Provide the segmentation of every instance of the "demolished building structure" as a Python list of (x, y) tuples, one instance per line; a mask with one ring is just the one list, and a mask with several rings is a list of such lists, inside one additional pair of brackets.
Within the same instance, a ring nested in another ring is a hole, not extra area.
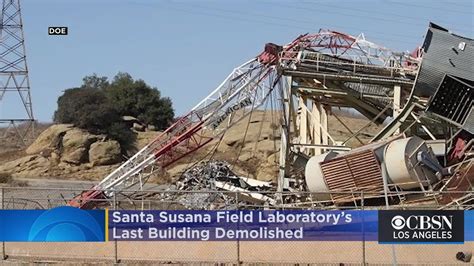
[[(177, 190), (213, 190), (238, 192), (246, 196), (239, 201), (268, 207), (278, 202), (293, 206), (309, 206), (315, 204), (322, 206), (341, 207), (360, 204), (361, 200), (357, 193), (363, 191), (372, 204), (394, 204), (433, 201), (442, 208), (453, 204), (474, 203), (473, 192), (474, 174), (472, 149), (474, 129), (474, 70), (474, 40), (453, 33), (431, 22), (422, 47), (412, 54), (396, 52), (368, 41), (363, 34), (356, 37), (335, 31), (322, 30), (315, 34), (303, 34), (287, 45), (267, 44), (260, 55), (236, 68), (214, 91), (168, 129), (89, 191), (85, 191), (70, 201), (70, 205), (82, 208), (93, 208), (98, 200), (108, 198), (122, 190), (139, 190), (151, 175), (203, 147), (219, 140), (227, 130), (259, 108), (263, 108), (270, 99), (278, 99), (278, 107), (271, 109), (279, 115), (281, 137), (279, 149), (279, 174), (276, 185), (242, 177), (229, 170), (224, 162), (206, 161), (184, 172), (177, 185)], [(367, 119), (367, 125), (361, 128), (351, 128), (338, 120), (351, 135), (346, 139), (335, 139), (328, 130), (328, 115), (336, 116), (334, 110), (342, 108), (355, 109)], [(359, 137), (370, 124), (384, 124), (384, 128), (365, 143)], [(204, 193), (202, 198), (192, 199), (182, 196), (183, 207), (196, 208), (196, 202), (209, 200)], [(220, 199), (227, 206), (237, 200), (223, 195)], [(358, 145), (348, 145), (355, 139)]]

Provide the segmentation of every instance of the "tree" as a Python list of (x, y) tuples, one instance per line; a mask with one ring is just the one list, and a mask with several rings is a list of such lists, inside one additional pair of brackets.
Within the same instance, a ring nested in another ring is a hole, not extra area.
[(83, 86), (82, 84), (81, 88), (89, 88), (94, 89), (105, 90), (109, 85), (108, 78), (104, 76), (100, 77), (99, 78), (95, 72), (94, 74), (90, 75), (83, 78)]
[(65, 91), (63, 95), (58, 98), (58, 108), (54, 115), (54, 121), (62, 123), (72, 123), (81, 128), (93, 130), (101, 128), (103, 122), (99, 120), (103, 117), (96, 117), (88, 114), (102, 114), (105, 116), (114, 114), (113, 110), (110, 105), (104, 92), (98, 90), (81, 88), (72, 88)]
[(69, 123), (95, 134), (105, 134), (110, 138), (119, 141), (124, 151), (127, 151), (135, 141), (135, 137), (132, 131), (126, 127), (120, 116), (107, 97), (104, 91), (90, 88), (81, 87), (66, 90), (63, 95), (58, 98), (58, 108), (54, 115), (54, 121), (60, 123)]
[(168, 127), (174, 118), (174, 111), (172, 107), (172, 103), (170, 99), (166, 97), (161, 97), (160, 91), (147, 85), (143, 80), (134, 80), (129, 73), (119, 72), (114, 78), (110, 85), (105, 92), (121, 116), (129, 115), (134, 117), (146, 124), (153, 125), (158, 129), (164, 129)]
[(174, 113), (171, 100), (166, 97), (161, 97), (160, 91), (147, 85), (143, 80), (134, 80), (129, 73), (119, 72), (114, 78), (112, 82), (108, 81), (107, 77), (100, 77), (96, 74), (91, 75), (83, 78), (83, 83), (80, 87), (68, 89), (58, 99), (58, 108), (54, 114), (54, 121), (60, 123), (69, 123), (95, 134), (105, 134), (110, 138), (119, 141), (125, 151), (131, 148), (136, 136), (127, 126), (122, 119), (122, 116), (134, 116), (139, 120), (146, 124), (153, 125), (158, 129), (163, 129), (169, 126), (174, 117)]

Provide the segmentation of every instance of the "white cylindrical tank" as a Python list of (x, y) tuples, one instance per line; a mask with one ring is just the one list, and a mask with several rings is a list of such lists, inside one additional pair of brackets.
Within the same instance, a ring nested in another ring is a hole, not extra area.
[(403, 189), (410, 189), (420, 187), (420, 181), (423, 182), (423, 186), (433, 182), (438, 179), (432, 171), (423, 168), (417, 161), (417, 154), (421, 151), (427, 152), (436, 160), (435, 156), (426, 144), (425, 141), (418, 137), (414, 136), (413, 137), (396, 140), (392, 142), (386, 147), (384, 159), (387, 172), (389, 178), (392, 183)]
[[(325, 181), (323, 173), (320, 166), (320, 163), (331, 159), (337, 156), (339, 154), (331, 151), (323, 154), (314, 156), (309, 159), (305, 167), (305, 179), (307, 187), (310, 192), (330, 192)], [(315, 194), (314, 197), (317, 200), (323, 201), (326, 200), (330, 200), (331, 198), (329, 193), (322, 193), (320, 194)]]

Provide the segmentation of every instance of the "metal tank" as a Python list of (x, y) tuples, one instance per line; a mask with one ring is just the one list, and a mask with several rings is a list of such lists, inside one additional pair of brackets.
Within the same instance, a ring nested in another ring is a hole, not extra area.
[(437, 160), (435, 155), (423, 139), (414, 136), (409, 138), (382, 141), (364, 146), (345, 153), (330, 152), (314, 156), (309, 159), (305, 167), (305, 181), (309, 191), (321, 193), (314, 196), (316, 200), (322, 201), (329, 200), (353, 200), (352, 196), (339, 193), (330, 194), (330, 191), (339, 191), (343, 190), (352, 191), (362, 190), (370, 192), (374, 195), (383, 190), (383, 178), (386, 178), (388, 183), (405, 190), (425, 187), (438, 181), (441, 176), (449, 174), (449, 169), (442, 167)]
[[(329, 192), (329, 189), (327, 185), (321, 168), (320, 163), (334, 158), (339, 154), (335, 152), (331, 151), (329, 152), (311, 157), (308, 161), (305, 168), (305, 180), (307, 187), (310, 192)], [(320, 193), (322, 194), (317, 194), (313, 195), (313, 198), (320, 201), (331, 200), (330, 194)]]
[(437, 180), (436, 174), (433, 170), (426, 167), (420, 160), (418, 154), (422, 152), (428, 155), (432, 161), (436, 161), (436, 157), (432, 151), (421, 138), (414, 136), (412, 137), (393, 141), (385, 148), (384, 159), (388, 177), (392, 183), (403, 189), (411, 189), (431, 184)]

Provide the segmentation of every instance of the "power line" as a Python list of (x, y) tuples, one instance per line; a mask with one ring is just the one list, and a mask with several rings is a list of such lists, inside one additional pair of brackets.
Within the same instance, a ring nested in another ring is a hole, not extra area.
[(389, 4), (395, 5), (399, 5), (417, 7), (419, 8), (430, 9), (445, 12), (457, 13), (460, 14), (466, 14), (473, 15), (474, 13), (474, 12), (471, 11), (471, 12), (460, 11), (447, 9), (445, 7), (441, 8), (442, 9), (436, 7), (432, 7), (428, 5), (424, 6), (422, 5), (418, 5), (410, 3), (402, 3), (394, 1), (389, 1), (388, 0)]
[[(318, 6), (322, 6), (340, 9), (343, 9), (351, 11), (355, 11), (363, 13), (371, 14), (375, 13), (373, 11), (369, 11), (365, 9), (360, 9), (352, 7), (337, 6), (333, 5), (329, 5), (325, 3), (324, 4), (318, 1), (302, 1), (305, 3), (313, 4), (317, 4)], [(421, 18), (415, 17), (403, 15), (397, 14), (399, 13), (386, 12), (382, 12), (378, 10), (377, 9), (377, 14), (383, 15), (387, 15), (393, 17), (398, 17), (411, 20), (417, 21)], [(448, 24), (449, 22), (442, 20), (437, 19), (438, 22), (439, 20), (439, 23), (443, 23)], [(473, 27), (472, 26), (472, 24), (468, 26), (463, 24), (463, 26)], [(377, 18), (379, 19), (388, 20), (385, 18)], [(395, 20), (395, 22), (400, 22), (399, 20)], [(412, 24), (408, 22), (404, 24)]]
[[(354, 17), (373, 20), (390, 22), (394, 22), (398, 24), (414, 25), (427, 26), (428, 23), (421, 23), (407, 22), (403, 21), (384, 18), (371, 16), (367, 16), (351, 14), (329, 10), (323, 10), (300, 6), (294, 5), (287, 5), (279, 3), (273, 3), (273, 2), (270, 4), (280, 6), (285, 8), (296, 9), (300, 10), (318, 12), (325, 13), (342, 15), (346, 17)], [(350, 8), (345, 8), (341, 7), (322, 4), (311, 2), (313, 3), (322, 6), (332, 7), (340, 9), (349, 9), (350, 11)], [(454, 30), (461, 31), (460, 29), (454, 28)], [(400, 35), (405, 37), (407, 36), (405, 35)], [(410, 19), (414, 19), (416, 18), (412, 18)], [(308, 3), (310, 2), (305, 2)], [(391, 34), (394, 35), (396, 34)]]
[[(272, 26), (276, 26), (294, 29), (298, 29), (300, 31), (308, 32), (313, 32), (314, 29), (315, 31), (314, 22), (304, 21), (306, 23), (311, 23), (311, 26), (307, 27), (305, 26), (285, 23), (285, 24), (264, 20), (257, 20), (252, 17), (251, 19), (247, 18), (224, 15), (209, 12), (205, 12), (187, 9), (173, 7), (168, 5), (166, 8), (179, 12), (195, 15), (206, 16), (211, 17), (215, 17), (226, 20), (232, 21), (256, 23), (264, 24)], [(413, 47), (417, 45), (421, 44), (423, 36), (420, 36), (419, 42), (413, 41), (414, 39), (406, 35), (394, 34), (389, 35), (396, 36), (400, 36), (405, 38), (389, 38), (377, 36), (371, 36), (371, 40), (376, 43), (375, 39), (401, 43), (408, 44)], [(151, 3), (146, 3), (128, 2), (135, 5), (156, 6), (156, 3), (150, 4)], [(359, 34), (362, 29), (345, 25), (340, 27), (344, 29), (353, 28), (351, 29), (356, 29)], [(225, 12), (234, 13), (242, 13), (245, 15), (251, 15), (251, 14), (243, 12), (232, 10), (225, 10)], [(378, 33), (382, 35), (382, 36), (387, 34), (387, 32), (383, 32), (371, 31), (366, 30), (366, 33)], [(263, 16), (272, 19), (284, 20), (285, 18), (266, 16)], [(193, 6), (199, 8), (206, 9), (206, 11), (214, 9), (215, 10), (217, 9), (215, 8)], [(340, 31), (346, 31), (344, 30), (339, 30), (332, 27), (327, 27), (325, 28)], [(219, 11), (224, 12), (224, 9), (218, 9)], [(188, 3), (186, 6), (187, 7), (191, 6)], [(302, 20), (293, 20), (295, 21), (300, 21)], [(404, 40), (411, 40), (409, 41), (402, 41)], [(286, 19), (288, 20), (292, 20), (294, 19)]]
[[(270, 19), (291, 21), (301, 23), (307, 23), (314, 24), (314, 21), (296, 19), (281, 17), (269, 16), (264, 14), (258, 13), (253, 12), (252, 14), (254, 14), (261, 17), (265, 17)], [(219, 8), (199, 6), (195, 5), (190, 5), (197, 8), (206, 9), (206, 10), (211, 9), (218, 11), (229, 13), (239, 13), (245, 15), (250, 15), (251, 13), (246, 12), (231, 10), (227, 10)], [(399, 34), (392, 34), (390, 35), (403, 37), (405, 38), (410, 36)], [(384, 34), (387, 32), (378, 32), (374, 31), (372, 32)], [(334, 25), (336, 26), (343, 27), (340, 25)], [(355, 29), (355, 26), (351, 28)], [(356, 29), (360, 30), (362, 29), (358, 28)], [(363, 28), (362, 31), (364, 31)]]
[[(197, 14), (213, 16), (217, 17), (248, 21), (251, 22), (253, 21), (270, 25), (276, 25), (284, 27), (302, 29), (307, 30), (306, 25), (313, 29), (315, 22), (313, 21), (271, 16), (265, 14), (252, 12), (254, 13), (245, 12), (234, 10), (227, 10), (225, 9), (206, 6), (202, 6), (190, 4), (186, 3), (185, 7), (192, 7), (202, 9), (206, 11), (211, 10), (228, 13), (235, 14), (241, 14), (247, 16), (253, 14), (256, 16), (280, 21), (284, 20), (293, 22), (307, 24), (302, 27), (302, 25), (288, 24), (284, 24), (272, 21), (256, 20), (252, 17), (251, 19), (239, 17), (230, 17), (208, 12), (207, 13), (199, 11), (197, 12), (193, 10), (179, 8), (168, 6), (168, 8), (188, 13), (193, 12)], [(367, 32), (378, 33), (384, 35), (388, 33), (386, 32), (365, 30), (357, 27), (352, 27), (345, 25), (330, 24), (332, 26), (328, 28), (332, 30), (334, 26), (342, 28), (353, 29), (357, 31), (358, 33), (363, 32)], [(401, 34), (392, 33), (389, 35), (402, 37), (405, 40), (413, 40), (412, 36)], [(130, 3), (141, 5), (151, 6), (154, 4), (130, 2)], [(382, 39), (392, 41), (400, 41), (400, 39), (380, 38)], [(410, 42), (404, 42), (407, 43), (412, 43)]]
[[(440, 4), (447, 4), (454, 5), (458, 7), (465, 8), (473, 8), (473, 4), (471, 0), (467, 0), (463, 2), (462, 0), (447, 0), (441, 1), (437, 0), (439, 1), (429, 1), (431, 6), (433, 3)], [(464, 3), (466, 4), (463, 4)]]
[[(324, 13), (337, 14), (346, 16), (351, 17), (363, 18), (368, 19), (380, 21), (395, 22), (399, 23), (408, 24), (398, 20), (396, 20), (384, 18), (373, 16), (366, 16), (351, 14), (336, 11), (332, 10), (322, 10), (299, 6), (295, 6), (283, 5), (287, 8), (293, 8), (302, 10), (319, 12)], [(311, 2), (312, 4), (316, 4), (319, 6), (333, 7), (339, 9), (349, 9), (347, 8), (346, 8), (334, 6)], [(411, 23), (410, 24), (420, 25), (424, 25), (426, 24), (416, 23)], [(307, 3), (311, 3), (309, 2), (304, 2)]]
[[(178, 8), (170, 6), (166, 6), (167, 9), (171, 9), (171, 10), (185, 13), (189, 14), (214, 17), (234, 21), (243, 21), (255, 23), (260, 23), (269, 25), (289, 28), (293, 29), (297, 29), (305, 31), (308, 31), (309, 28), (305, 28), (295, 25), (291, 25), (260, 20), (244, 18), (234, 17), (227, 16), (213, 13), (198, 11), (180, 8)], [(155, 4), (130, 2), (131, 4), (149, 6), (155, 6)]]
[[(207, 11), (210, 10), (235, 14), (251, 15), (251, 13), (243, 12), (234, 10), (228, 10), (219, 8), (207, 7), (187, 4), (187, 6), (191, 6), (195, 8), (204, 9)], [(292, 21), (302, 23), (308, 23), (312, 25), (315, 23), (307, 20), (299, 20), (287, 18), (283, 18), (270, 16), (262, 14), (252, 13), (259, 16), (259, 17), (263, 17), (271, 19)], [(391, 41), (395, 41), (409, 44), (413, 45), (412, 42), (405, 41), (401, 41), (400, 39), (409, 40), (414, 40), (407, 35), (397, 34), (391, 34), (389, 35), (404, 37), (402, 38), (393, 39), (389, 38), (378, 38), (381, 39)], [(283, 24), (277, 23), (277, 25), (290, 27), (293, 28), (298, 28), (302, 29), (303, 27), (287, 24)], [(344, 28), (361, 30), (360, 28), (352, 27), (345, 25), (344, 26), (340, 25), (334, 25)], [(366, 32), (378, 33), (384, 35), (388, 32), (370, 31), (366, 30)], [(241, 16), (238, 18), (225, 16), (224, 18), (231, 19), (235, 19), (242, 20)], [(206, 13), (204, 14), (215, 16), (217, 14), (211, 13)], [(275, 23), (273, 22), (264, 21), (267, 25), (268, 23), (273, 24)], [(216, 16), (223, 17), (220, 15), (218, 15)], [(185, 10), (189, 12), (191, 10)], [(246, 17), (245, 20), (249, 20)], [(260, 22), (264, 22), (261, 19)], [(184, 9), (179, 9), (182, 11)], [(177, 8), (172, 7), (175, 9)], [(191, 11), (194, 12), (196, 11)]]

